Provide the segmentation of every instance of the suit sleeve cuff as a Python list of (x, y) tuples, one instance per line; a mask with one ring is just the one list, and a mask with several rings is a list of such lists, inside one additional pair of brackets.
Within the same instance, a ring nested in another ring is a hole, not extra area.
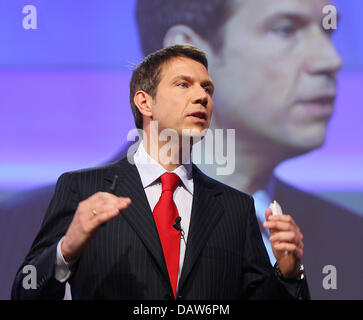
[(310, 299), (309, 289), (308, 288), (303, 267), (300, 269), (301, 273), (297, 279), (287, 279), (283, 277), (276, 262), (274, 266), (274, 272), (276, 277), (283, 285), (290, 295), (296, 299), (301, 300)]

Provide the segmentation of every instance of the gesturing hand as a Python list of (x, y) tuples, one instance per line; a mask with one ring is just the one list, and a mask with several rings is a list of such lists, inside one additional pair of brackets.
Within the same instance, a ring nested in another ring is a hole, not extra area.
[(281, 215), (272, 215), (271, 209), (267, 209), (265, 213), (266, 220), (263, 226), (270, 231), (270, 240), (273, 252), (282, 275), (286, 278), (296, 278), (299, 273), (303, 252), (303, 235), (291, 216), (283, 214)]
[(79, 257), (96, 231), (102, 224), (118, 215), (120, 211), (126, 209), (131, 203), (131, 199), (126, 197), (118, 197), (110, 193), (102, 192), (97, 192), (85, 200), (80, 202), (72, 221), (68, 229), (61, 245), (61, 251), (64, 259), (68, 262)]

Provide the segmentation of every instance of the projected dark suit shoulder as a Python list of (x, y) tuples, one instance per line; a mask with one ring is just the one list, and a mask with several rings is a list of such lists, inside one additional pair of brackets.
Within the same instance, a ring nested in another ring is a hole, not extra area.
[[(34, 189), (19, 191), (0, 201), (0, 284), (0, 299), (10, 299), (11, 286), (17, 270), (29, 250), (34, 239), (40, 228), (43, 219), (55, 189), (55, 183)], [(104, 163), (110, 163), (125, 157), (131, 142), (126, 142), (117, 155)]]
[(0, 299), (10, 299), (10, 294), (12, 281), (18, 267), (28, 251), (35, 236), (39, 230), (40, 226), (50, 200), (54, 191), (55, 184), (51, 184), (39, 188), (28, 190), (19, 191), (4, 199), (0, 203), (0, 281), (2, 285), (0, 287)]
[[(312, 299), (363, 299), (363, 281), (361, 275), (363, 268), (363, 261), (362, 257), (363, 247), (363, 218), (359, 215), (339, 205), (326, 200), (312, 194), (298, 189), (276, 178), (275, 185), (275, 193), (274, 197), (283, 207), (285, 212), (291, 214), (304, 235), (304, 256), (303, 261), (305, 266)], [(323, 278), (328, 275), (322, 272), (325, 265), (332, 265), (336, 267), (337, 273), (337, 289), (326, 290), (323, 286)]]

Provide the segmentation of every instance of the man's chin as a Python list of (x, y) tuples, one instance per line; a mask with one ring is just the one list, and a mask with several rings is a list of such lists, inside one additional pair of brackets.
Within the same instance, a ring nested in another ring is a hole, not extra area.
[(303, 153), (308, 152), (314, 150), (323, 146), (326, 140), (327, 130), (327, 122), (317, 122), (309, 126), (301, 127), (290, 130), (287, 131), (283, 138), (286, 145), (290, 146), (294, 149), (299, 150)]
[(285, 146), (289, 150), (288, 155), (289, 153), (289, 158), (294, 157), (305, 154), (320, 148), (325, 144), (326, 139), (325, 138), (325, 134), (324, 136), (318, 137), (313, 137), (309, 138), (299, 139), (292, 141), (287, 142)]
[(205, 138), (203, 137), (207, 134), (208, 128), (202, 127), (186, 127), (188, 128), (183, 128), (182, 133), (183, 137), (190, 138)]

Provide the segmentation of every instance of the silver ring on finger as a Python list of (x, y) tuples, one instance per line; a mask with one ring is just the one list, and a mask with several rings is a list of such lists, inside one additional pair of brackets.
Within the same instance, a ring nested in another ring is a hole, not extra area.
[(92, 216), (96, 216), (97, 214), (97, 212), (94, 208), (92, 211)]

